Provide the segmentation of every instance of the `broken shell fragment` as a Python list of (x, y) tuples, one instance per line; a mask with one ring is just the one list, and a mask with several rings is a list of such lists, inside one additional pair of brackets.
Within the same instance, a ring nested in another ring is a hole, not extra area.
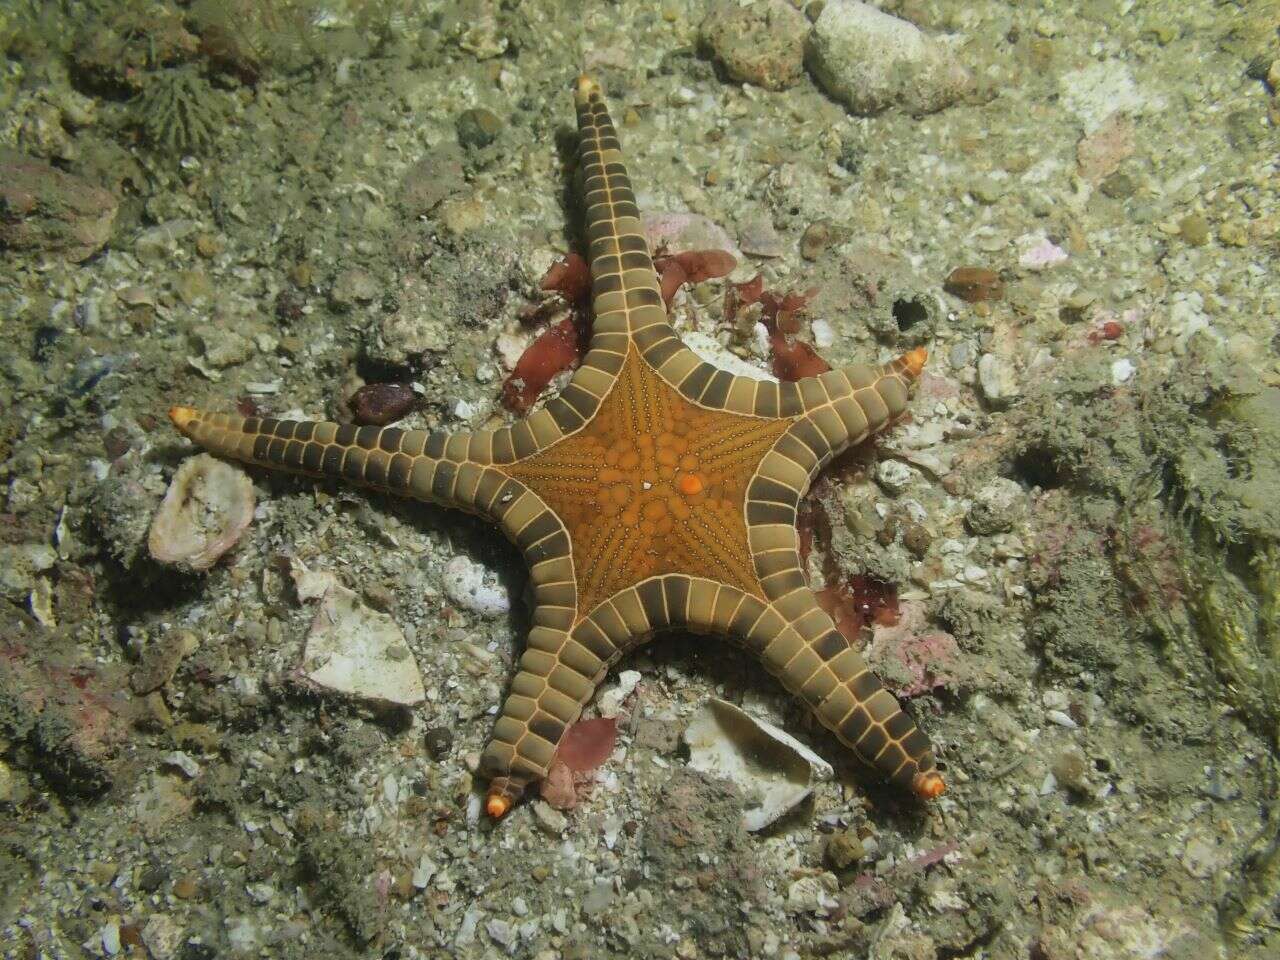
[(200, 454), (184, 461), (174, 476), (163, 500), (152, 521), (148, 543), (151, 556), (158, 561), (194, 571), (206, 571), (236, 543), (253, 518), (255, 499), (251, 481), (243, 470), (206, 454)]
[(783, 731), (723, 700), (713, 698), (706, 701), (685, 730), (684, 738), (690, 750), (690, 766), (705, 773), (733, 781), (748, 798), (749, 805), (743, 815), (743, 824), (748, 831), (755, 832), (767, 827), (810, 795), (817, 782), (829, 780), (834, 776), (832, 767), (810, 749)]
[(354, 592), (335, 583), (321, 599), (305, 645), (303, 671), (308, 680), (320, 687), (384, 705), (409, 707), (422, 702), (426, 696), (420, 672), (402, 631), (390, 616), (365, 606)]

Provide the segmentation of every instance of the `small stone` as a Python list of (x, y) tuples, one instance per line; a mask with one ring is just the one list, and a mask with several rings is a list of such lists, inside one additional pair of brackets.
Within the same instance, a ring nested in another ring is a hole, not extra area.
[(1012, 479), (997, 477), (984, 486), (975, 494), (966, 517), (966, 523), (973, 533), (986, 536), (1009, 531), (1020, 518), (1025, 505), (1025, 495), (1021, 487)]
[(893, 106), (913, 114), (933, 113), (956, 101), (973, 87), (972, 75), (954, 57), (950, 49), (932, 39), (909, 22), (885, 13), (868, 4), (846, 0), (829, 0), (814, 24), (809, 39), (807, 62), (820, 86), (858, 115), (873, 115)]
[(773, 90), (782, 90), (798, 82), (803, 72), (804, 44), (808, 29), (803, 16), (784, 0), (759, 0), (744, 6), (733, 0), (720, 0), (711, 9), (700, 28), (702, 39), (731, 79)]
[(582, 913), (588, 917), (598, 916), (610, 907), (616, 899), (616, 893), (612, 879), (597, 878), (590, 889), (583, 898), (581, 907)]
[(480, 616), (491, 619), (503, 616), (510, 611), (510, 596), (503, 587), (496, 573), (468, 557), (461, 555), (451, 559), (445, 566), (442, 576), (442, 586), (447, 597), (456, 605)]
[(200, 454), (184, 461), (172, 480), (164, 498), (152, 521), (148, 538), (149, 552), (158, 562), (197, 572), (210, 569), (224, 553), (233, 547), (253, 519), (255, 500), (252, 483), (243, 470), (206, 454)]
[(347, 401), (354, 423), (361, 425), (385, 426), (402, 418), (414, 410), (419, 404), (419, 398), (410, 383), (377, 383), (363, 385)]
[(465, 148), (473, 149), (486, 147), (496, 139), (502, 128), (502, 122), (496, 114), (486, 108), (473, 108), (463, 112), (456, 122), (456, 130), (459, 143)]
[(945, 291), (970, 303), (989, 300), (999, 300), (1004, 298), (1004, 285), (998, 273), (990, 269), (979, 267), (958, 267), (950, 273), (944, 282)]
[(1052, 764), (1052, 773), (1059, 784), (1077, 793), (1088, 793), (1091, 786), (1088, 779), (1089, 762), (1079, 747), (1071, 746), (1059, 753)]
[(203, 232), (196, 236), (195, 247), (198, 255), (206, 259), (212, 259), (223, 251), (224, 245), (220, 238), (214, 234)]
[(543, 800), (539, 799), (532, 803), (532, 812), (539, 827), (547, 834), (559, 837), (567, 827), (568, 822), (566, 817)]
[(810, 261), (816, 261), (830, 247), (844, 238), (840, 235), (844, 232), (837, 230), (831, 222), (826, 220), (819, 220), (809, 225), (802, 236), (800, 244), (800, 252), (803, 259)]
[(1210, 235), (1210, 227), (1206, 218), (1198, 214), (1192, 214), (1183, 218), (1179, 223), (1180, 234), (1187, 243), (1193, 246), (1202, 246), (1208, 242)]
[(778, 258), (783, 256), (786, 252), (781, 238), (776, 231), (770, 218), (763, 214), (750, 214), (739, 223), (739, 247), (743, 253), (760, 258)]
[(207, 298), (213, 294), (213, 285), (208, 276), (202, 269), (180, 271), (176, 277), (174, 285), (175, 293), (184, 304), (190, 305), (199, 300)]
[(918, 559), (926, 555), (932, 543), (932, 536), (922, 524), (912, 523), (907, 525), (903, 532), (902, 541), (907, 550)]
[(865, 847), (862, 841), (852, 829), (846, 829), (834, 833), (828, 840), (825, 847), (824, 854), (828, 863), (837, 870), (846, 870), (862, 859), (865, 854)]
[(379, 298), (381, 291), (380, 285), (368, 272), (360, 269), (348, 269), (340, 272), (335, 279), (330, 295), (333, 305), (341, 309), (348, 309), (359, 303), (369, 303)]
[(1135, 193), (1136, 185), (1132, 177), (1122, 172), (1117, 172), (1109, 175), (1102, 181), (1099, 188), (1104, 195), (1112, 199), (1123, 200), (1129, 198)]
[(876, 479), (880, 486), (888, 493), (895, 495), (902, 493), (914, 483), (918, 475), (917, 471), (905, 462), (894, 459), (886, 459), (879, 462), (876, 467)]
[(172, 889), (173, 895), (179, 899), (184, 900), (191, 900), (196, 898), (199, 893), (199, 879), (197, 875), (193, 874), (186, 874), (174, 882)]
[(219, 325), (204, 330), (200, 335), (200, 341), (203, 347), (203, 357), (206, 365), (216, 370), (226, 369), (244, 363), (254, 355), (255, 345), (250, 339), (237, 331)]
[(440, 761), (446, 758), (452, 752), (454, 741), (453, 732), (448, 727), (436, 726), (428, 729), (424, 735), (424, 743), (433, 760)]
[(978, 361), (978, 375), (979, 385), (985, 399), (994, 407), (999, 408), (1006, 407), (1022, 393), (1014, 369), (1010, 363), (997, 355), (988, 353), (983, 355)]

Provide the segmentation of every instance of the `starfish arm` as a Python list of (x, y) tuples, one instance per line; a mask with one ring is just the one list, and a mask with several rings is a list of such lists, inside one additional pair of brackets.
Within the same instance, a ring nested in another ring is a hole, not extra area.
[(534, 613), (534, 624), (507, 699), (481, 759), (480, 773), (489, 780), (486, 808), (491, 815), (501, 817), (530, 785), (546, 778), (565, 729), (575, 722), (612, 664), (665, 623), (648, 611), (645, 585), (619, 592), (576, 623), (562, 626), (559, 610), (547, 611), (540, 602)]
[(744, 638), (747, 648), (755, 652), (767, 670), (778, 678), (785, 688), (808, 705), (818, 720), (863, 760), (890, 781), (929, 800), (941, 794), (946, 786), (936, 764), (930, 742), (818, 605), (808, 586), (802, 584), (773, 600)]
[(471, 432), (404, 430), (392, 427), (358, 427), (330, 422), (278, 420), (209, 412), (181, 406), (171, 408), (169, 416), (181, 433), (213, 454), (261, 467), (320, 478), (328, 478), (486, 516), (500, 526), (525, 554), (537, 589), (554, 590), (562, 580), (573, 584), (572, 563), (568, 558), (568, 537), (561, 522), (535, 493), (500, 469), (542, 442), (550, 442), (549, 415), (531, 417), (510, 428)]

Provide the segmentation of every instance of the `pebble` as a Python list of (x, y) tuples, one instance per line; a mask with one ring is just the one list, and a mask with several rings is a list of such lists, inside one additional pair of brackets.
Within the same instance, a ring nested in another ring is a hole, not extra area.
[(745, 6), (734, 0), (721, 0), (712, 7), (700, 28), (703, 41), (731, 79), (773, 90), (781, 90), (798, 83), (803, 73), (804, 45), (809, 28), (802, 14), (784, 0), (758, 0)]
[(445, 595), (456, 605), (482, 617), (491, 619), (503, 616), (511, 610), (511, 604), (509, 594), (500, 582), (496, 573), (467, 556), (459, 555), (449, 560), (442, 573), (442, 584)]
[(347, 401), (354, 423), (361, 425), (384, 426), (403, 418), (418, 405), (419, 399), (411, 384), (403, 383), (375, 383), (365, 385), (356, 390)]
[(815, 262), (837, 239), (837, 231), (828, 220), (819, 220), (810, 224), (803, 233), (800, 243), (800, 255), (806, 260)]
[(876, 469), (876, 479), (878, 483), (886, 492), (894, 495), (902, 493), (914, 483), (917, 477), (917, 471), (903, 461), (894, 459), (886, 459), (878, 462)]
[(537, 799), (531, 805), (535, 820), (540, 828), (546, 833), (553, 836), (560, 836), (566, 828), (568, 824), (567, 818), (541, 799)]
[(893, 106), (913, 114), (934, 113), (962, 97), (973, 86), (972, 74), (955, 59), (950, 49), (929, 37), (911, 23), (885, 13), (868, 4), (849, 0), (828, 0), (814, 24), (809, 39), (809, 66), (820, 86), (858, 115), (873, 115)]
[(148, 538), (150, 555), (159, 562), (192, 571), (204, 571), (212, 567), (220, 557), (233, 547), (253, 519), (255, 502), (252, 483), (244, 470), (206, 454), (200, 454), (184, 461), (171, 482), (164, 498), (152, 521)]
[(354, 268), (341, 271), (335, 278), (329, 298), (335, 307), (348, 309), (358, 303), (370, 303), (379, 297), (381, 288), (377, 281), (366, 271)]
[(827, 861), (830, 865), (839, 870), (847, 869), (863, 858), (866, 852), (865, 846), (854, 830), (846, 829), (834, 833), (827, 841), (824, 852)]
[(1120, 385), (1130, 380), (1136, 371), (1134, 364), (1127, 358), (1122, 358), (1114, 361), (1111, 365), (1111, 377), (1113, 385)]
[(1000, 408), (1006, 407), (1022, 393), (1014, 369), (1010, 363), (994, 354), (987, 353), (979, 359), (977, 370), (979, 385), (984, 397), (993, 407)]
[(482, 148), (491, 144), (501, 132), (502, 122), (496, 114), (486, 108), (473, 108), (463, 112), (458, 118), (455, 125), (459, 143), (465, 148)]
[(453, 732), (448, 727), (436, 726), (428, 729), (424, 735), (424, 743), (433, 760), (439, 761), (447, 757), (452, 750), (454, 742)]
[(1059, 753), (1052, 764), (1052, 774), (1059, 783), (1069, 789), (1081, 793), (1088, 793), (1091, 786), (1088, 779), (1089, 763), (1080, 747), (1072, 746)]
[(971, 303), (989, 300), (999, 300), (1004, 298), (1004, 285), (998, 273), (990, 269), (979, 267), (958, 267), (950, 273), (944, 282), (944, 290), (949, 293)]
[(778, 258), (783, 256), (786, 252), (782, 239), (776, 231), (770, 218), (764, 214), (750, 214), (738, 225), (739, 247), (743, 253), (760, 258)]
[(971, 532), (978, 535), (987, 536), (1009, 531), (1020, 518), (1025, 502), (1025, 495), (1019, 484), (1009, 478), (999, 477), (990, 481), (974, 494), (972, 502), (966, 515), (966, 523)]
[(1206, 218), (1198, 214), (1191, 214), (1181, 219), (1179, 223), (1179, 230), (1182, 237), (1187, 243), (1193, 246), (1202, 246), (1208, 242), (1210, 234), (1210, 227)]

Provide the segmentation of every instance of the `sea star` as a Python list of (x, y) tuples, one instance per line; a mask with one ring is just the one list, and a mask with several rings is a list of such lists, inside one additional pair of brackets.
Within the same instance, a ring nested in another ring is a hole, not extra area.
[(815, 601), (801, 568), (795, 524), (798, 504), (814, 476), (831, 457), (892, 423), (904, 411), (927, 354), (919, 348), (878, 369), (856, 364), (790, 383), (734, 376), (693, 355), (669, 324), (614, 126), (596, 81), (582, 76), (576, 83), (580, 167), (595, 319), (589, 352), (559, 395), (508, 428), (453, 433), (252, 418), (174, 406), (169, 415), (181, 432), (216, 455), (317, 477), (335, 477), (387, 492), (475, 512), (496, 522), (525, 553), (536, 599), (528, 645), (480, 765), (489, 782), (486, 810), (500, 818), (529, 785), (545, 777), (566, 727), (575, 721), (611, 665), (657, 630), (675, 627), (736, 637), (843, 742), (891, 780), (927, 799), (945, 789), (928, 741)]

